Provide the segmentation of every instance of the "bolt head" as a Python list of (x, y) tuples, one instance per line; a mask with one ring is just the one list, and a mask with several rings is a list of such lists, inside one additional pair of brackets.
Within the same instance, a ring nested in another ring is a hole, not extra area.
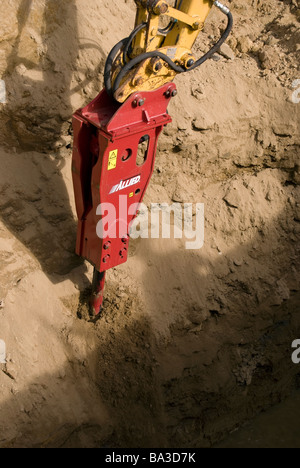
[(138, 104), (139, 107), (142, 107), (145, 103), (145, 99), (139, 99)]
[(143, 79), (141, 76), (138, 76), (134, 81), (134, 85), (136, 86), (140, 86), (142, 85), (144, 80)]
[(171, 94), (172, 97), (176, 97), (178, 93), (179, 92), (175, 89), (174, 89)]
[(121, 250), (119, 254), (122, 259), (125, 257), (127, 250), (125, 247), (123, 250)]
[[(166, 3), (160, 3), (162, 4), (157, 4), (153, 9), (154, 14), (158, 15), (165, 14), (168, 10), (169, 9), (169, 5)], [(156, 2), (154, 3), (158, 3), (160, 2)]]
[(162, 3), (164, 4), (161, 4), (160, 8), (160, 12), (161, 14), (165, 14), (168, 10), (169, 9), (169, 5), (166, 3)]
[(195, 62), (194, 59), (189, 59), (186, 64), (186, 67), (189, 68), (193, 66)]

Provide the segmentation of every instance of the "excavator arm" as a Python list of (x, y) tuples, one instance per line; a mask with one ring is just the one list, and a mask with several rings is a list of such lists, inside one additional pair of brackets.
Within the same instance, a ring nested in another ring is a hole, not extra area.
[[(191, 71), (201, 65), (216, 52), (229, 35), (232, 28), (233, 20), (230, 10), (218, 1), (208, 0), (176, 0), (174, 7), (170, 6), (165, 0), (135, 0), (137, 11), (135, 27), (130, 36), (116, 45), (110, 53), (106, 63), (105, 72), (105, 86), (118, 102), (123, 102), (135, 91), (147, 91), (154, 90), (173, 80), (177, 74)], [(228, 17), (227, 26), (220, 40), (202, 57), (197, 60), (191, 51), (214, 4)], [(163, 26), (163, 21), (168, 19), (167, 25)]]
[[(104, 75), (105, 89), (88, 105), (74, 114), (73, 119), (74, 139), (72, 165), (73, 181), (78, 221), (76, 253), (94, 265), (91, 304), (91, 318), (99, 317), (102, 306), (106, 271), (127, 261), (130, 237), (130, 226), (137, 214), (153, 172), (159, 135), (172, 120), (167, 110), (170, 101), (177, 93), (176, 86), (173, 82), (176, 75), (196, 69), (216, 52), (229, 35), (233, 24), (233, 19), (229, 9), (217, 0), (176, 0), (173, 6), (165, 0), (135, 0), (137, 8), (135, 27), (131, 34), (116, 45), (107, 58)], [(191, 51), (213, 5), (220, 9), (227, 17), (227, 25), (221, 37), (204, 56), (197, 59)]]

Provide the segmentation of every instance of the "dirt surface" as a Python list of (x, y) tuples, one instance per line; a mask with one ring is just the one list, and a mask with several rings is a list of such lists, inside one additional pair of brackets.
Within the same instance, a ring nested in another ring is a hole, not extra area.
[(299, 392), (294, 394), (285, 401), (268, 411), (262, 413), (251, 421), (238, 430), (233, 432), (229, 437), (218, 446), (218, 448), (299, 448), (300, 431), (298, 422), (299, 420), (299, 411), (300, 395)]
[[(284, 400), (299, 384), (299, 367), (291, 362), (291, 342), (300, 336), (299, 238), (300, 226), (299, 95), (299, 0), (230, 0), (236, 26), (226, 48), (195, 72), (175, 78), (179, 93), (168, 110), (174, 119), (160, 139), (155, 172), (144, 203), (205, 203), (205, 245), (200, 251), (186, 251), (183, 240), (132, 240), (129, 263), (109, 272), (103, 316), (96, 324), (87, 321), (86, 304), (93, 269), (74, 255), (76, 220), (71, 174), (72, 134), (71, 113), (101, 91), (104, 60), (111, 47), (132, 29), (135, 12), (134, 1), (32, 0), (6, 0), (6, 13), (0, 28), (0, 72), (6, 86), (6, 102), (0, 105), (0, 324), (0, 338), (6, 342), (8, 358), (0, 373), (0, 447), (211, 447), (258, 413)], [(222, 14), (214, 10), (195, 49), (199, 56), (218, 37), (224, 25)]]

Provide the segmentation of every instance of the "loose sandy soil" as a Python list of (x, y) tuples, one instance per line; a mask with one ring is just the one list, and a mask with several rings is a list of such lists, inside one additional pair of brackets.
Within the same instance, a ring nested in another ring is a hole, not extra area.
[[(0, 375), (0, 447), (211, 447), (256, 414), (284, 400), (299, 384), (299, 367), (291, 363), (291, 342), (300, 337), (299, 290), (300, 183), (298, 86), (299, 71), (299, 0), (230, 0), (236, 23), (229, 42), (231, 60), (219, 54), (194, 73), (176, 78), (179, 94), (168, 109), (175, 121), (166, 128), (160, 140), (155, 172), (144, 203), (176, 202), (205, 203), (205, 246), (199, 251), (186, 251), (183, 240), (132, 240), (129, 263), (109, 272), (103, 316), (96, 324), (87, 321), (86, 304), (93, 269), (74, 255), (76, 220), (71, 174), (72, 139), (70, 121), (72, 112), (101, 91), (104, 60), (111, 47), (132, 29), (135, 14), (133, 1), (99, 0), (90, 3), (83, 0), (7, 0), (6, 14), (0, 28), (0, 72), (6, 84), (7, 102), (0, 105), (0, 336), (7, 344), (8, 361)], [(200, 55), (219, 34), (223, 16), (214, 10), (197, 45), (196, 53)]]

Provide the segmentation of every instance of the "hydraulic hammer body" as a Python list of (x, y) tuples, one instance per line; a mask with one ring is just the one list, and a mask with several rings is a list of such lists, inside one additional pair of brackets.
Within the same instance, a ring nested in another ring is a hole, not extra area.
[[(102, 273), (127, 261), (130, 231), (130, 224), (136, 216), (139, 205), (142, 201), (153, 172), (158, 138), (164, 126), (171, 122), (171, 118), (167, 112), (168, 103), (176, 93), (176, 84), (170, 83), (155, 91), (135, 93), (122, 105), (110, 98), (105, 90), (91, 103), (83, 109), (76, 112), (73, 118), (74, 136), (73, 162), (72, 167), (77, 213), (79, 221), (78, 226), (76, 253), (90, 262), (98, 273)], [(102, 303), (104, 280), (104, 275), (100, 276), (95, 273), (98, 279), (94, 285), (93, 314), (99, 314)]]

